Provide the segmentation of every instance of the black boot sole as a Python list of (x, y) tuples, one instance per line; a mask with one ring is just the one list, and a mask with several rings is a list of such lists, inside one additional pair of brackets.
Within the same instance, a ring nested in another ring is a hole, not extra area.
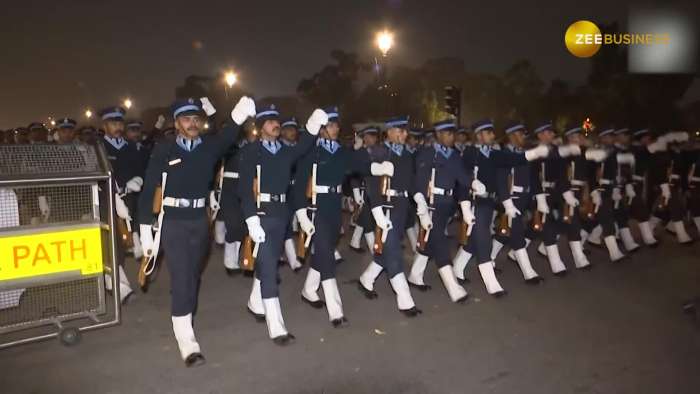
[(309, 305), (313, 308), (316, 309), (320, 309), (324, 307), (325, 306), (325, 302), (321, 300), (316, 301), (312, 301), (307, 299), (302, 295), (301, 297), (302, 301)]
[(378, 298), (378, 295), (376, 291), (366, 289), (359, 280), (357, 282), (358, 288), (363, 294), (367, 299), (374, 299)]

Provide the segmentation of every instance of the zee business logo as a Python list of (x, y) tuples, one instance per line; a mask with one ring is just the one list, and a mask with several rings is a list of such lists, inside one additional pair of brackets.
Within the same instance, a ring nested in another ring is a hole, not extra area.
[(581, 58), (587, 58), (596, 54), (602, 45), (668, 45), (670, 42), (670, 34), (666, 33), (601, 33), (599, 28), (592, 22), (585, 20), (581, 20), (570, 25), (565, 34), (565, 43), (567, 48), (572, 55)]

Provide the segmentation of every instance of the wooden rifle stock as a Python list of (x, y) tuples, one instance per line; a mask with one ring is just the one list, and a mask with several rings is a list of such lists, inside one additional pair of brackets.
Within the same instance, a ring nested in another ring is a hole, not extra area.
[(458, 241), (460, 245), (464, 246), (467, 244), (469, 236), (468, 231), (468, 225), (462, 220), (460, 224), (458, 237)]
[(509, 219), (508, 215), (504, 212), (502, 213), (501, 213), (498, 221), (497, 230), (499, 235), (508, 237), (511, 233), (511, 228), (509, 224)]
[(542, 231), (543, 227), (543, 213), (537, 210), (535, 210), (532, 217), (531, 226), (532, 230), (538, 232)]
[(242, 270), (253, 271), (255, 266), (255, 259), (253, 253), (254, 244), (251, 237), (248, 234), (244, 239), (241, 245), (241, 257), (240, 266)]
[(126, 220), (117, 216), (117, 230), (119, 237), (125, 248), (129, 249), (133, 247), (133, 237), (131, 236), (131, 232), (129, 232)]

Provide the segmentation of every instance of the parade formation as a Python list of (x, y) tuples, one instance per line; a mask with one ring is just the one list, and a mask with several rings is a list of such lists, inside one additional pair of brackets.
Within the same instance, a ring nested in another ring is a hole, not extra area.
[[(679, 246), (693, 243), (688, 226), (700, 227), (700, 151), (687, 132), (614, 125), (591, 126), (583, 120), (559, 130), (550, 120), (528, 126), (516, 120), (502, 126), (484, 118), (464, 128), (451, 116), (422, 129), (406, 116), (394, 116), (381, 123), (367, 122), (353, 131), (354, 144), (341, 143), (341, 113), (337, 107), (315, 109), (303, 123), (273, 105), (262, 106), (244, 95), (217, 128), (211, 120), (218, 109), (206, 98), (181, 98), (171, 105), (172, 129), (164, 129), (165, 116), (159, 117), (152, 130), (145, 130), (141, 121), (128, 119), (124, 107), (104, 108), (99, 130), (67, 118), (57, 120), (51, 144), (98, 144), (104, 147), (113, 170), (115, 215), (131, 224), (117, 236), (118, 283), (122, 304), (127, 305), (138, 286), (147, 289), (154, 270), (165, 265), (170, 276), (172, 329), (183, 361), (188, 368), (206, 362), (193, 328), (202, 271), (212, 241), (224, 250), (223, 260), (208, 266), (251, 288), (246, 307), (252, 318), (266, 325), (268, 338), (281, 347), (295, 342), (294, 328), (285, 324), (283, 304), (300, 301), (280, 299), (279, 269), (306, 270), (299, 298), (312, 308), (325, 309), (329, 323), (337, 329), (352, 326), (343, 309), (343, 297), (364, 297), (373, 302), (383, 302), (373, 287), (384, 272), (395, 294), (396, 309), (403, 315), (416, 318), (423, 313), (411, 294), (433, 289), (424, 276), (433, 261), (449, 301), (461, 304), (469, 299), (469, 286), (483, 286), (495, 299), (508, 294), (498, 278), (502, 268), (495, 265), (496, 257), (502, 252), (520, 268), (524, 282), (538, 286), (547, 275), (534, 269), (530, 260), (536, 256), (547, 260), (553, 276), (562, 277), (575, 270), (589, 270), (597, 264), (615, 264), (660, 243), (655, 234), (667, 230)], [(348, 242), (350, 253), (371, 254), (371, 261), (355, 281), (352, 295), (340, 292), (335, 268), (340, 262), (353, 263), (353, 256), (340, 256), (338, 242)], [(3, 144), (46, 144), (50, 132), (41, 122), (3, 132)], [(140, 263), (139, 278), (128, 278), (123, 266), (129, 253)], [(605, 249), (610, 261), (597, 261), (589, 256), (591, 246)], [(566, 261), (558, 248), (568, 245), (573, 261)], [(471, 261), (481, 280), (465, 273)], [(449, 238), (455, 237), (459, 248), (453, 253)]]

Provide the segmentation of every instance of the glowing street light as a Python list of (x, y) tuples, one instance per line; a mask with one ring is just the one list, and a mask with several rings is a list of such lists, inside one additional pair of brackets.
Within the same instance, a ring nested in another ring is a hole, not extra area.
[(229, 89), (233, 87), (233, 85), (235, 85), (237, 81), (237, 74), (232, 71), (229, 71), (225, 73), (224, 78), (225, 82)]
[(394, 42), (394, 38), (393, 34), (387, 30), (385, 30), (376, 34), (376, 44), (383, 56), (386, 56), (389, 51), (392, 47)]
[(91, 118), (93, 114), (91, 110), (90, 109), (86, 109), (85, 114), (85, 116), (88, 120), (89, 119)]
[(126, 109), (130, 109), (131, 108), (133, 104), (131, 100), (131, 99), (128, 98), (124, 100), (123, 104)]

